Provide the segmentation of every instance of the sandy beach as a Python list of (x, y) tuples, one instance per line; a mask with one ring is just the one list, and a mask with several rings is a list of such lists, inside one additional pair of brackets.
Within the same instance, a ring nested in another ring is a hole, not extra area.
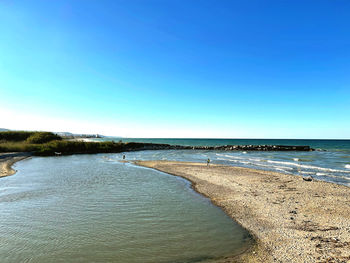
[(218, 262), (350, 262), (350, 188), (340, 185), (315, 180), (308, 182), (297, 176), (265, 171), (212, 164), (209, 168), (204, 163), (194, 163), (163, 161), (136, 161), (137, 165), (156, 169), (163, 172), (182, 177), (191, 181), (195, 190), (211, 199), (213, 203), (221, 207), (226, 213), (250, 232), (256, 241), (254, 246), (247, 252), (237, 257), (223, 259)]
[(30, 154), (28, 153), (0, 153), (0, 177), (3, 177), (12, 175), (16, 173), (16, 172), (12, 167), (13, 164), (17, 162), (30, 157)]

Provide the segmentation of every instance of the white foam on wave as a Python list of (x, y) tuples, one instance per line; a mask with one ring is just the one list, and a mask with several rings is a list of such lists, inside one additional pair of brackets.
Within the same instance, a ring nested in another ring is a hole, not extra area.
[(232, 162), (240, 164), (249, 165), (255, 165), (254, 163), (247, 161), (239, 160), (231, 159), (217, 158), (217, 160), (221, 160), (229, 162)]
[(281, 168), (285, 170), (295, 170), (293, 168), (284, 166), (274, 166), (272, 167), (278, 169)]
[(332, 177), (343, 178), (350, 181), (350, 178), (346, 176), (345, 177), (338, 175), (334, 176), (330, 174), (326, 174), (325, 172), (330, 173), (342, 173), (349, 174), (350, 172), (350, 164), (345, 164), (345, 168), (349, 170), (334, 169), (302, 164), (296, 162), (302, 160), (299, 158), (293, 158), (294, 162), (283, 161), (267, 160), (253, 157), (249, 158), (244, 158), (244, 157), (225, 154), (215, 154), (224, 158), (219, 158), (217, 159), (230, 162), (239, 163), (245, 165), (250, 165), (267, 168), (285, 172), (290, 173), (287, 170), (291, 171), (297, 168), (311, 170), (316, 170), (312, 172), (310, 171), (299, 171), (300, 174), (313, 175), (326, 176)]
[(266, 162), (270, 163), (286, 165), (294, 166), (307, 169), (313, 169), (322, 171), (333, 172), (346, 173), (350, 173), (350, 171), (335, 169), (319, 167), (318, 166), (306, 165), (291, 162), (287, 162), (275, 161), (269, 160)]
[[(247, 165), (257, 166), (261, 167), (268, 168), (275, 170), (282, 171), (288, 173), (287, 170), (294, 170), (294, 168), (286, 166), (274, 165), (270, 165), (259, 162), (262, 160), (260, 159), (248, 158), (248, 162), (245, 158), (243, 161), (243, 158), (234, 159), (218, 158), (217, 159), (217, 160), (221, 160), (231, 162)], [(251, 162), (253, 161), (258, 161), (256, 162)]]
[(101, 158), (105, 161), (110, 162), (116, 162), (117, 160), (113, 158), (110, 158), (106, 156), (104, 156)]
[(298, 173), (302, 174), (311, 175), (315, 174), (315, 172), (311, 172), (301, 171)]
[(259, 158), (246, 158), (237, 156), (225, 155), (218, 155), (226, 158), (229, 158), (227, 159), (220, 159), (223, 160), (238, 160), (242, 162), (244, 162), (248, 160), (248, 161), (253, 162), (266, 162), (266, 160), (263, 160)]
[(235, 163), (241, 162), (239, 160), (229, 159), (221, 158), (217, 158), (217, 160), (220, 160), (232, 162), (237, 162)]
[(217, 154), (217, 156), (226, 157), (224, 158), (233, 159), (237, 159), (242, 160), (243, 159), (245, 160), (248, 159), (243, 157), (230, 155), (224, 154)]
[(285, 172), (287, 171), (282, 168), (275, 168), (276, 170)]
[(319, 176), (324, 176), (330, 178), (334, 178), (338, 179), (340, 178), (347, 181), (350, 181), (350, 177), (344, 176), (335, 175), (323, 173), (321, 173), (319, 172), (314, 175)]
[(231, 156), (233, 157), (217, 158), (219, 159), (228, 161), (239, 162), (243, 162), (248, 160), (250, 159), (245, 158), (235, 157)]
[(271, 165), (267, 165), (262, 163), (255, 163), (256, 166), (269, 167), (271, 167)]
[(285, 174), (292, 174), (292, 173), (282, 168), (276, 168), (275, 166), (274, 170), (283, 172)]

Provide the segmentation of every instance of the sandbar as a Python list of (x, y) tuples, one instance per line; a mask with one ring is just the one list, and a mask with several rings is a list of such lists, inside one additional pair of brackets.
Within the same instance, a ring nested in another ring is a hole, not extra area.
[(138, 161), (134, 164), (155, 169), (170, 174), (182, 177), (192, 182), (192, 187), (198, 192), (210, 198), (212, 202), (220, 207), (232, 218), (251, 233), (255, 240), (255, 244), (247, 252), (237, 256), (229, 257), (215, 262), (335, 262), (350, 262), (350, 188), (345, 186), (316, 180), (309, 182), (303, 180), (301, 176), (290, 175), (274, 172), (237, 167), (213, 164), (208, 167), (203, 163), (197, 163), (166, 161)]
[(17, 162), (25, 159), (30, 157), (31, 154), (29, 153), (0, 153), (0, 178), (3, 177), (9, 176), (14, 174), (17, 172), (12, 167), (13, 164)]

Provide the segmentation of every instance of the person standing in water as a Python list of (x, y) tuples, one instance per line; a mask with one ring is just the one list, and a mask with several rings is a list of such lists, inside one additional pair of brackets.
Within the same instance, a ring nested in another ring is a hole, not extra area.
[(210, 161), (209, 157), (207, 160), (207, 167), (209, 167)]
[(126, 156), (124, 154), (122, 158), (124, 159), (122, 160), (125, 160)]

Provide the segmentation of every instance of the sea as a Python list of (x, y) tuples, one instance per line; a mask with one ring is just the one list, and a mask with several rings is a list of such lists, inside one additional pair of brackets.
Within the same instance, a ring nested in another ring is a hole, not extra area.
[(175, 145), (202, 146), (243, 145), (308, 145), (316, 151), (302, 152), (240, 151), (216, 151), (194, 150), (175, 150), (153, 151), (128, 153), (128, 158), (134, 160), (138, 159), (157, 160), (171, 160), (184, 161), (205, 162), (209, 158), (213, 163), (252, 168), (305, 176), (311, 176), (316, 179), (350, 186), (350, 140), (326, 140), (280, 139), (185, 139), (163, 138), (128, 138), (107, 137), (94, 140), (101, 141), (115, 141), (132, 142), (161, 143)]

